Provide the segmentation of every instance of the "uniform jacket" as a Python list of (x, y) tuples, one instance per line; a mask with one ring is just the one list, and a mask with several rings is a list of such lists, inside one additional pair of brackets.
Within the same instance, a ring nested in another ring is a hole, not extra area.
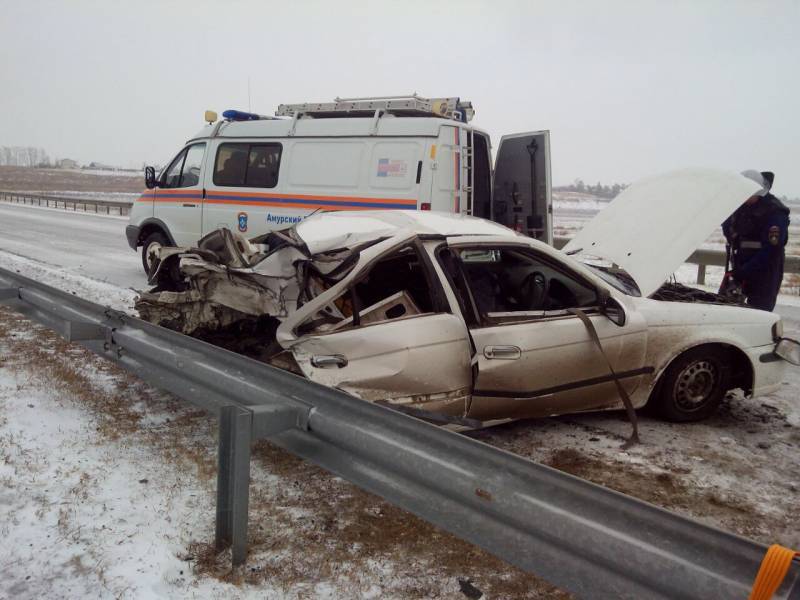
[(748, 297), (773, 297), (777, 295), (783, 276), (785, 247), (788, 241), (789, 209), (777, 198), (771, 194), (767, 194), (752, 205), (744, 204), (723, 224), (723, 231), (733, 251), (733, 277), (743, 284), (745, 293)]

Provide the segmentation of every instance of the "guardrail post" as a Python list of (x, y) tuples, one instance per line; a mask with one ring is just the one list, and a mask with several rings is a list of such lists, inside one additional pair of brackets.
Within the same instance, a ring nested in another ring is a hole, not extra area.
[(215, 548), (219, 551), (232, 546), (232, 562), (234, 566), (244, 564), (247, 553), (247, 532), (249, 501), (250, 458), (252, 425), (252, 412), (238, 405), (229, 405), (221, 408), (219, 418), (219, 443)]
[(705, 285), (706, 271), (706, 264), (698, 264), (697, 279), (697, 285)]

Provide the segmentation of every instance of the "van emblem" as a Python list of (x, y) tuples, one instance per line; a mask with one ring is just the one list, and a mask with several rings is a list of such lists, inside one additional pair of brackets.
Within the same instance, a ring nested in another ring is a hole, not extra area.
[(408, 170), (407, 162), (403, 160), (397, 160), (386, 158), (380, 158), (378, 161), (377, 177), (405, 177)]
[(237, 214), (238, 226), (238, 230), (241, 232), (246, 232), (248, 228), (248, 214), (245, 212), (241, 212)]

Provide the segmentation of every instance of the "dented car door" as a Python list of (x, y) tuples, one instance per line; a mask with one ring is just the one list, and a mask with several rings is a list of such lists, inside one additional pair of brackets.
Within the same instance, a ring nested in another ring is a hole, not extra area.
[(277, 336), (279, 343), (291, 353), (303, 374), (318, 383), (339, 388), (365, 400), (409, 405), (415, 408), (458, 416), (464, 415), (469, 402), (471, 383), (470, 348), (468, 331), (461, 317), (451, 313), (440, 280), (434, 276), (430, 260), (412, 236), (398, 244), (390, 239), (364, 252), (358, 265), (346, 279), (308, 303), (280, 326)]
[(618, 326), (600, 312), (598, 291), (594, 285), (550, 256), (545, 256), (524, 245), (455, 243), (444, 251), (451, 254), (449, 263), (440, 251), (440, 261), (447, 269), (452, 280), (461, 279), (460, 292), (467, 297), (461, 310), (473, 313), (467, 319), (477, 355), (478, 371), (468, 416), (475, 419), (520, 418), (611, 407), (622, 404), (608, 364), (584, 324), (571, 310), (578, 309), (587, 314), (599, 337), (604, 350), (629, 395), (651, 369), (644, 364), (647, 334), (645, 319), (633, 309), (626, 312), (624, 325)]

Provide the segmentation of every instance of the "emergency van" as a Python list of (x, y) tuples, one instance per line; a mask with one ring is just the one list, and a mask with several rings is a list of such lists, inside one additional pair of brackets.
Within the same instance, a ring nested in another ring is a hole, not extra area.
[(287, 228), (317, 211), (385, 209), (427, 210), (466, 214), (489, 219), (552, 244), (552, 213), (548, 130), (502, 136), (493, 169), (490, 135), (469, 123), (474, 113), (471, 103), (457, 98), (426, 99), (415, 95), (405, 97), (339, 98), (329, 103), (280, 105), (274, 117), (231, 110), (224, 112), (222, 121), (211, 110), (206, 113), (207, 126), (189, 140), (157, 177), (152, 167), (145, 168), (146, 191), (135, 201), (125, 233), (132, 249), (142, 248), (143, 266), (147, 271), (155, 250), (162, 246), (193, 246), (206, 233), (224, 227), (254, 237), (270, 230)]

